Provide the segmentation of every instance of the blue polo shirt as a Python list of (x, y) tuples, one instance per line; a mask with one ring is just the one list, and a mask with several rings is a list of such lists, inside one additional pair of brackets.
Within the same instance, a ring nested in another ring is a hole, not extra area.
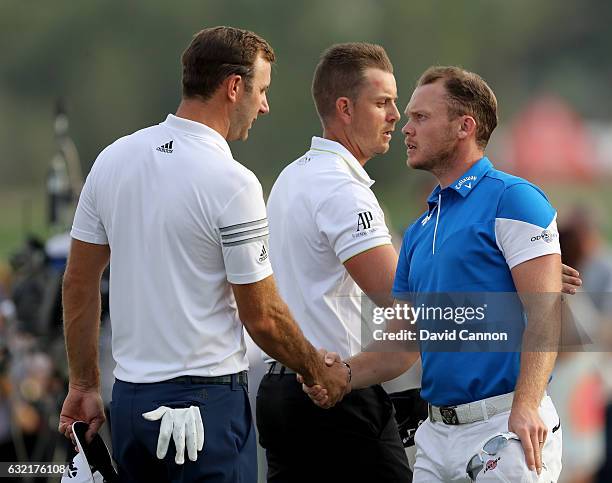
[[(543, 192), (536, 186), (521, 178), (496, 170), (488, 158), (484, 157), (444, 190), (437, 186), (427, 200), (428, 210), (407, 229), (404, 236), (393, 288), (394, 296), (399, 300), (410, 298), (405, 294), (482, 293), (517, 293), (511, 274), (511, 269), (522, 262), (541, 256), (560, 252), (556, 222), (556, 213)], [(516, 351), (498, 352), (453, 351), (449, 352), (429, 351), (422, 342), (421, 351), (423, 371), (421, 396), (435, 406), (462, 404), (513, 391), (519, 374), (520, 353)], [(522, 335), (525, 322), (521, 307), (516, 317)]]

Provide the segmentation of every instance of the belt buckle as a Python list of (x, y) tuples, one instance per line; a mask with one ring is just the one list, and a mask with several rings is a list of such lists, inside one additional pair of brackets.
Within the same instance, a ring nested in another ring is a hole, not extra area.
[(456, 412), (455, 407), (440, 407), (439, 409), (442, 419), (445, 424), (452, 425), (458, 425), (459, 423), (458, 416)]

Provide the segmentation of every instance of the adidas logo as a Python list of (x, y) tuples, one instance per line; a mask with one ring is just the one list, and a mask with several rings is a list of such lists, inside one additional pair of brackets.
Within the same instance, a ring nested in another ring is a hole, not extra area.
[(268, 259), (268, 253), (266, 249), (265, 244), (262, 248), (262, 250), (258, 259), (259, 262), (261, 263)]
[(173, 151), (173, 142), (172, 140), (163, 145), (156, 148), (156, 150), (161, 152), (168, 153), (172, 153)]

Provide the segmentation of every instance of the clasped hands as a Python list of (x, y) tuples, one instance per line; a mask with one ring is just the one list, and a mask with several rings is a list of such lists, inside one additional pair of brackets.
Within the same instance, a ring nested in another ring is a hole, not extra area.
[(333, 352), (329, 352), (320, 348), (319, 353), (323, 359), (325, 367), (314, 385), (310, 386), (306, 385), (302, 376), (298, 374), (297, 379), (302, 385), (303, 390), (317, 406), (327, 409), (332, 407), (343, 399), (343, 397), (351, 391), (351, 371), (348, 365), (343, 362), (338, 354)]

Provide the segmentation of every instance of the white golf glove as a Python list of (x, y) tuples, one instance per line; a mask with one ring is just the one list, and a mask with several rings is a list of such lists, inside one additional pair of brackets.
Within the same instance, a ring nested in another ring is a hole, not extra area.
[(144, 418), (151, 421), (161, 420), (156, 456), (160, 459), (164, 458), (168, 449), (171, 436), (175, 442), (176, 453), (175, 462), (178, 464), (183, 464), (185, 460), (185, 447), (187, 447), (188, 458), (192, 461), (196, 461), (197, 457), (197, 452), (202, 450), (204, 442), (204, 428), (200, 412), (198, 406), (191, 406), (188, 408), (170, 408), (165, 406), (161, 406), (155, 410), (141, 414)]

